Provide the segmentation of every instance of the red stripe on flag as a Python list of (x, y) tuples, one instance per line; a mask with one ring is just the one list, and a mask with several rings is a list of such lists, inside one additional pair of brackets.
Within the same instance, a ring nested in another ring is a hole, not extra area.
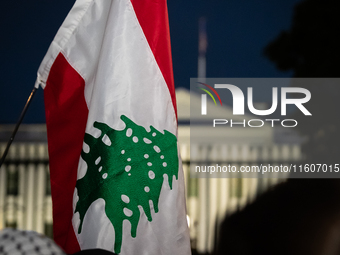
[(53, 211), (54, 238), (57, 244), (61, 246), (68, 254), (76, 252), (80, 250), (72, 225), (73, 207), (73, 197), (77, 176), (77, 170), (84, 137), (88, 111), (84, 96), (84, 90), (85, 82), (81, 76), (72, 68), (63, 55), (60, 52), (50, 70), (44, 92), (44, 96), (46, 113), (46, 118), (49, 153)]
[(137, 17), (145, 35), (159, 67), (168, 86), (171, 97), (176, 115), (177, 117), (177, 112), (175, 92), (172, 64), (171, 50), (170, 33), (168, 19), (168, 13), (167, 9), (166, 0), (146, 0), (142, 1), (138, 0), (131, 0)]

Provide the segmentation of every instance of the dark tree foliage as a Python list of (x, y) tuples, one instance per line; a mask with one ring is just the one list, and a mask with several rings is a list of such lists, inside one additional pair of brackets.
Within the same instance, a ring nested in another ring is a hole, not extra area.
[[(295, 77), (326, 78), (335, 78), (340, 77), (340, 1), (336, 0), (306, 0), (295, 6), (292, 25), (289, 31), (282, 31), (277, 38), (266, 47), (264, 51), (265, 56), (275, 63), (278, 69), (283, 70), (293, 70)], [(306, 135), (308, 140), (303, 147), (303, 151), (306, 156), (306, 163), (340, 163), (340, 137), (339, 133), (340, 127), (340, 83), (333, 80), (327, 84), (316, 80), (308, 85), (307, 89), (311, 92), (312, 98), (306, 105), (307, 109), (312, 113), (312, 117), (306, 117), (298, 110), (293, 117), (299, 121), (298, 127), (301, 134)]]
[[(260, 195), (254, 202), (248, 205), (242, 210), (233, 214), (226, 218), (220, 227), (219, 238), (215, 255), (260, 255), (273, 254), (308, 255), (340, 254), (340, 179), (336, 179), (290, 179)], [(305, 0), (296, 6), (290, 31), (284, 31), (272, 42), (264, 50), (265, 55), (281, 70), (292, 70), (295, 77), (311, 78), (306, 86), (311, 93), (311, 100), (304, 106), (311, 112), (313, 116), (305, 116), (299, 109), (290, 117), (297, 120), (300, 133), (308, 138), (303, 147), (303, 151), (306, 156), (305, 163), (340, 164), (340, 79), (333, 79), (321, 80), (315, 78), (335, 78), (340, 77), (340, 19), (340, 0)], [(299, 84), (292, 83), (291, 86), (298, 87)], [(320, 177), (315, 172), (312, 177)]]

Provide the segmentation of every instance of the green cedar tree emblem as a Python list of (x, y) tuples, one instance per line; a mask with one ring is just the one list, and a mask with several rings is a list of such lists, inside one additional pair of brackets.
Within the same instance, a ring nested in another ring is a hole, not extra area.
[(172, 181), (174, 175), (178, 180), (178, 167), (177, 140), (176, 136), (165, 130), (163, 134), (150, 125), (151, 132), (147, 132), (144, 127), (138, 125), (122, 114), (121, 118), (126, 124), (125, 129), (120, 131), (112, 129), (104, 123), (94, 122), (94, 127), (102, 131), (100, 137), (96, 138), (86, 133), (83, 141), (89, 146), (89, 152), (82, 151), (81, 156), (87, 164), (87, 171), (84, 177), (76, 181), (76, 186), (79, 198), (76, 205), (75, 212), (79, 212), (80, 218), (80, 224), (77, 233), (81, 233), (84, 216), (92, 202), (100, 198), (104, 199), (105, 203), (105, 212), (114, 227), (115, 233), (115, 240), (114, 249), (116, 253), (120, 253), (122, 243), (123, 227), (123, 220), (128, 220), (131, 224), (131, 236), (136, 238), (137, 227), (140, 216), (140, 212), (139, 207), (143, 208), (148, 220), (152, 221), (150, 202), (151, 199), (155, 212), (158, 213), (158, 203), (161, 189), (163, 182), (163, 174), (167, 175), (170, 188), (172, 189)]

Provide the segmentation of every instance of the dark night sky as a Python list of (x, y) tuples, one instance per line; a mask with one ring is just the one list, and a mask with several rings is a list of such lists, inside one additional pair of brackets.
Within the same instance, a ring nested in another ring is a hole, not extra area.
[[(277, 71), (272, 63), (263, 56), (263, 48), (283, 30), (289, 28), (291, 23), (294, 5), (301, 0), (176, 0), (168, 0), (173, 62), (176, 87), (189, 87), (189, 78), (197, 76), (198, 26), (198, 18), (204, 15), (207, 19), (208, 48), (207, 53), (207, 77), (290, 77), (292, 73)], [(0, 124), (16, 122), (36, 79), (36, 72), (53, 38), (74, 2), (70, 0), (36, 0), (32, 1), (22, 0), (5, 1), (1, 4), (0, 27), (1, 38), (0, 43), (0, 71), (1, 75), (0, 92)], [(39, 89), (24, 120), (25, 123), (43, 123), (45, 119), (44, 114), (43, 91)]]

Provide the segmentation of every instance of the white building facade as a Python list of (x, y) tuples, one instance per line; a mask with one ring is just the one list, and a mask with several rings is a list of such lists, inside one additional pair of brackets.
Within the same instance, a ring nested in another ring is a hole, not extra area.
[[(178, 131), (180, 148), (185, 176), (188, 219), (192, 243), (192, 247), (203, 253), (212, 251), (214, 247), (219, 224), (226, 215), (234, 212), (255, 199), (257, 195), (272, 185), (285, 180), (272, 173), (269, 178), (248, 178), (241, 174), (235, 178), (198, 178), (190, 178), (190, 163), (193, 167), (203, 159), (212, 163), (241, 165), (257, 165), (262, 163), (279, 164), (287, 164), (301, 160), (301, 139), (293, 133), (283, 129), (276, 130), (267, 125), (260, 129), (242, 128), (229, 129), (226, 135), (225, 127), (217, 127), (213, 133), (210, 127), (207, 127), (204, 116), (190, 116), (190, 95), (188, 90), (180, 89), (176, 91), (177, 97), (179, 130)], [(0, 169), (0, 229), (11, 227), (35, 231), (52, 236), (52, 205), (50, 192), (46, 130), (44, 125), (23, 125), (10, 150), (5, 163)], [(4, 151), (7, 140), (14, 127), (10, 126), (0, 125), (0, 154)], [(231, 109), (219, 106), (209, 105), (209, 109), (213, 109), (216, 116), (232, 117)], [(190, 122), (204, 135), (190, 144)], [(200, 107), (200, 98), (191, 96), (192, 103)]]

